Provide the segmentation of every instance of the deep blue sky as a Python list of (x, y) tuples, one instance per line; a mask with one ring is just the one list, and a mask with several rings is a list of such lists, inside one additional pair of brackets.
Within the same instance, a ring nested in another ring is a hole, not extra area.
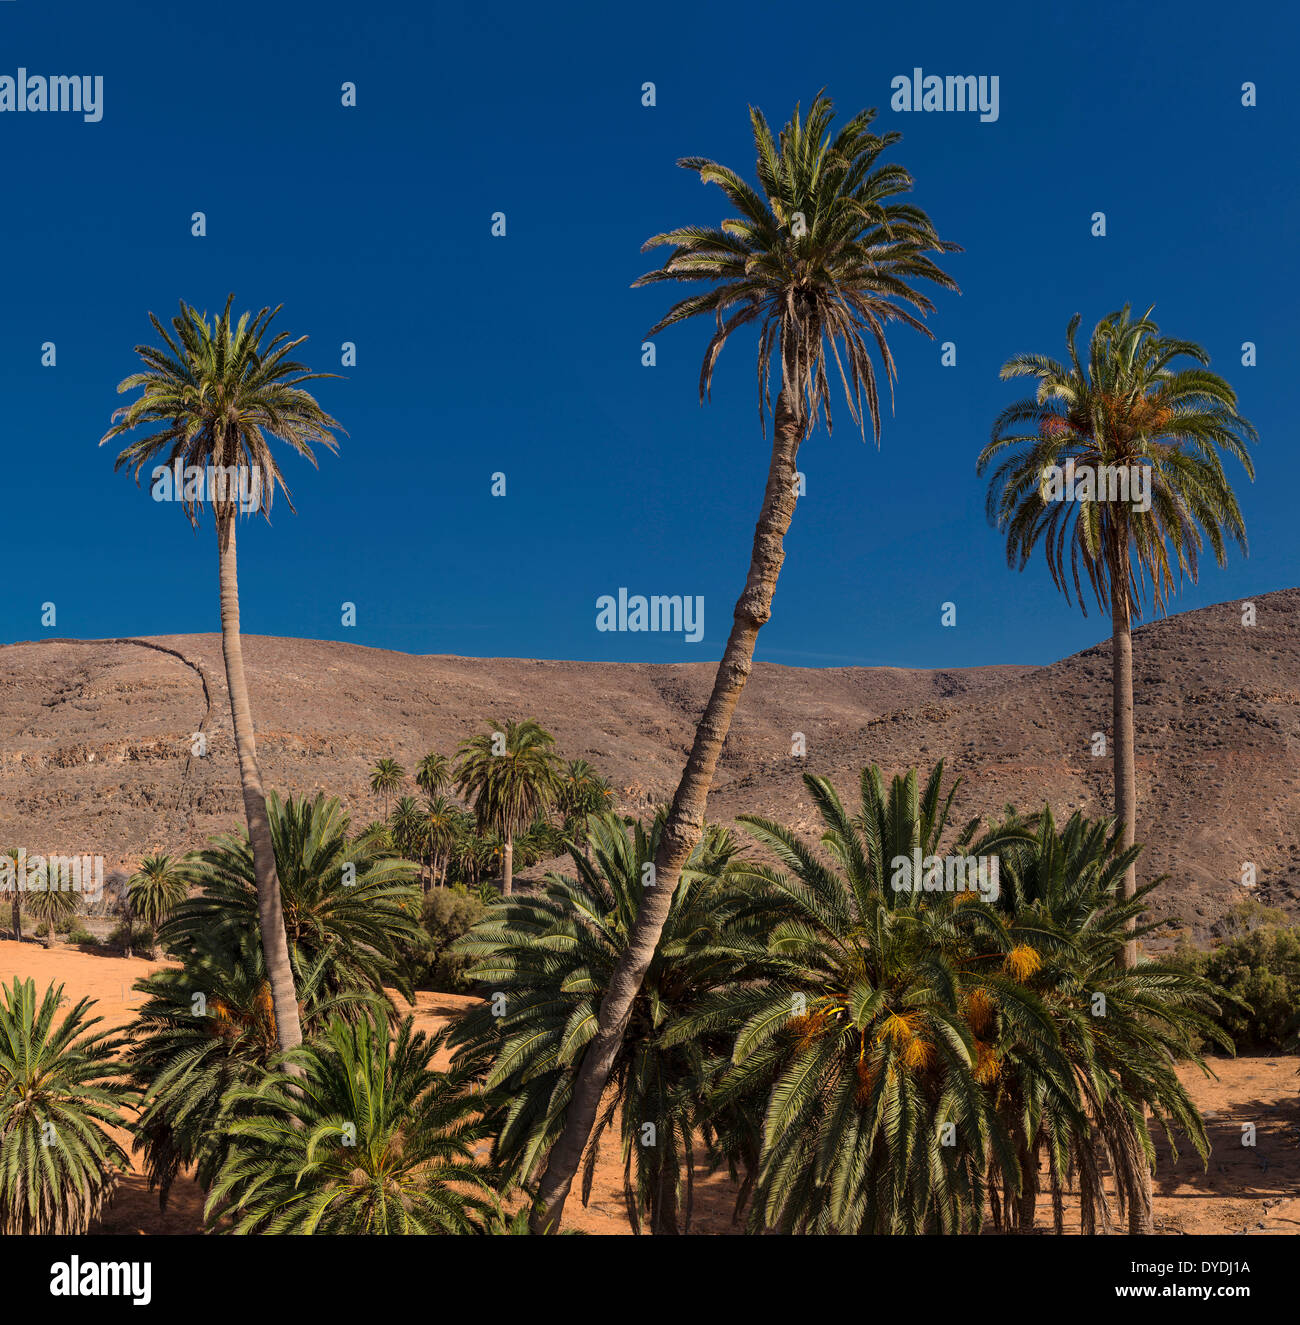
[[(949, 666), (1054, 660), (1105, 637), (1107, 622), (1064, 604), (1040, 563), (1016, 575), (985, 518), (974, 461), (997, 411), (1018, 393), (996, 371), (1017, 350), (1060, 354), (1071, 313), (1091, 324), (1121, 303), (1154, 304), (1163, 331), (1202, 342), (1261, 432), (1255, 485), (1239, 477), (1252, 554), (1205, 570), (1177, 603), (1183, 609), (1297, 584), (1299, 453), (1295, 438), (1297, 147), (1295, 10), (1236, 3), (897, 6), (699, 3), (683, 11), (619, 5), (266, 3), (214, 6), (0, 0), (0, 73), (103, 74), (104, 116), (1, 114), (0, 420), (8, 550), (0, 590), (0, 640), (214, 631), (218, 625), (215, 537), (135, 487), (97, 446), (152, 309), (169, 318), (181, 297), (200, 306), (284, 304), (280, 326), (312, 337), (303, 352), (313, 367), (338, 369), (341, 343), (357, 343), (359, 365), (318, 393), (350, 433), (319, 469), (287, 462), (298, 510), (243, 527), (240, 578), (246, 632), (327, 638), (423, 653), (674, 661), (717, 657), (743, 580), (768, 457), (755, 412), (752, 336), (724, 352), (708, 407), (695, 394), (707, 325), (661, 333), (656, 368), (641, 367), (640, 343), (670, 294), (628, 285), (659, 258), (639, 254), (643, 239), (675, 224), (721, 220), (722, 196), (673, 164), (684, 154), (708, 155), (753, 175), (748, 102), (777, 124), (825, 85), (844, 114), (875, 105), (941, 234), (965, 246), (949, 265), (964, 293), (939, 296), (932, 343), (901, 328), (893, 338), (901, 376), (880, 451), (849, 429), (811, 437), (800, 456), (808, 480), (760, 658), (792, 664)], [(628, 589), (705, 596), (705, 639), (595, 631), (596, 597)], [(892, 113), (889, 80), (918, 66), (928, 73), (999, 75), (1001, 116)], [(956, 342), (958, 366), (940, 367), (939, 341)], [(957, 602), (957, 629), (939, 626), (943, 601)], [(1258, 343), (1258, 367), (1239, 366), (1244, 340)], [(490, 497), (490, 474), (507, 473), (508, 497)], [(1090, 237), (1090, 215), (1107, 213), (1109, 236)], [(357, 603), (357, 627), (340, 626), (342, 600)], [(193, 211), (207, 213), (208, 237), (190, 237)], [(490, 215), (507, 213), (507, 238), (490, 237)], [(344, 80), (357, 83), (357, 108), (339, 105)], [(44, 601), (58, 604), (54, 631), (39, 624)], [(1240, 105), (1245, 80), (1258, 84), (1258, 107)], [(45, 340), (57, 343), (57, 368), (39, 364)], [(641, 106), (643, 82), (656, 83), (657, 106)]]

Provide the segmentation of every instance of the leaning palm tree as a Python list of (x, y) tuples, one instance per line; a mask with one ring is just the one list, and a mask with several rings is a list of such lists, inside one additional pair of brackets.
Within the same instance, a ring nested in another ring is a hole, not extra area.
[(374, 1014), (355, 1021), (335, 1020), (319, 1039), (296, 1050), (307, 1080), (304, 1090), (294, 1092), (281, 1074), (267, 1074), (257, 1086), (231, 1091), (231, 1107), (250, 1106), (229, 1124), (231, 1146), (205, 1207), (209, 1228), (234, 1233), (407, 1235), (484, 1233), (501, 1211), (490, 1181), (492, 1170), (475, 1158), (475, 1145), (485, 1136), (478, 1103), (462, 1074), (439, 1072), (430, 1066), (440, 1040), (415, 1031), (410, 1016), (393, 1032), (382, 1016)]
[[(1131, 625), (1149, 591), (1153, 608), (1161, 613), (1186, 574), (1196, 582), (1200, 549), (1207, 540), (1220, 566), (1226, 562), (1225, 535), (1246, 550), (1245, 524), (1219, 452), (1235, 457), (1253, 480), (1254, 470), (1246, 446), (1258, 438), (1254, 427), (1237, 412), (1235, 393), (1224, 379), (1208, 370), (1209, 355), (1196, 343), (1161, 336), (1148, 311), (1135, 321), (1128, 305), (1096, 324), (1085, 368), (1074, 343), (1081, 315), (1072, 317), (1067, 332), (1068, 366), (1036, 353), (1015, 355), (1001, 368), (1001, 378), (1034, 377), (1036, 393), (1003, 409), (977, 462), (980, 475), (996, 456), (1001, 462), (991, 477), (987, 505), (989, 519), (1006, 535), (1008, 564), (1022, 571), (1041, 542), (1054, 585), (1087, 612), (1082, 576), (1086, 576), (1100, 610), (1110, 610), (1112, 625), (1112, 688), (1115, 806), (1125, 850), (1134, 844), (1136, 805)], [(1124, 897), (1134, 896), (1137, 870), (1130, 863), (1123, 884)], [(1129, 967), (1137, 963), (1137, 939), (1130, 937), (1125, 954)], [(1133, 498), (1149, 483), (1149, 502)], [(1180, 358), (1190, 359), (1192, 366), (1172, 366)], [(1072, 495), (1065, 481), (1076, 478)]]
[(503, 846), (501, 869), (503, 895), (512, 893), (514, 839), (556, 800), (560, 786), (553, 736), (532, 719), (522, 721), (488, 724), (487, 730), (462, 742), (458, 748), (459, 759), (455, 773), (458, 791), (471, 798), (480, 829), (500, 835)]
[(280, 332), (268, 339), (278, 308), (243, 315), (231, 326), (232, 294), (215, 322), (183, 302), (168, 331), (152, 312), (149, 319), (166, 347), (136, 346), (145, 369), (121, 381), (119, 394), (139, 389), (140, 395), (116, 413), (100, 445), (144, 427), (151, 430), (119, 452), (114, 469), (130, 468), (138, 482), (143, 467), (153, 460), (201, 476), (178, 494), (190, 523), (197, 527), (205, 505), (212, 505), (217, 533), (223, 653), (246, 820), (256, 862), (259, 922), (270, 978), (281, 1047), (298, 1045), (301, 1033), (279, 898), (279, 889), (243, 661), (237, 578), (236, 533), (239, 515), (260, 512), (268, 519), (277, 486), (293, 511), (290, 493), (269, 442), (275, 438), (315, 465), (313, 443), (335, 450), (337, 422), (322, 409), (303, 384), (334, 375), (310, 372), (289, 356), (305, 340)]
[(118, 1172), (127, 1169), (126, 1154), (108, 1130), (125, 1126), (122, 1111), (135, 1094), (121, 1079), (117, 1053), (123, 1042), (109, 1031), (93, 1029), (102, 1018), (86, 1016), (93, 1003), (85, 998), (60, 1014), (64, 986), (48, 986), (38, 1002), (35, 981), (20, 982), (15, 976), (12, 986), (0, 989), (0, 1234), (84, 1234), (109, 1199)]
[(375, 794), (384, 796), (384, 816), (386, 820), (389, 813), (389, 795), (401, 787), (406, 777), (406, 770), (396, 761), (390, 758), (380, 758), (370, 771), (370, 788)]
[[(956, 249), (939, 238), (925, 211), (898, 198), (912, 187), (911, 175), (899, 165), (880, 165), (880, 157), (900, 136), (870, 132), (875, 111), (861, 111), (832, 135), (833, 103), (819, 94), (804, 121), (798, 110), (776, 138), (759, 110), (750, 110), (757, 160), (758, 190), (725, 166), (697, 156), (679, 162), (706, 183), (718, 183), (733, 214), (717, 226), (687, 226), (655, 236), (645, 246), (671, 248), (665, 264), (636, 283), (708, 283), (673, 306), (651, 333), (699, 315), (715, 323), (700, 373), (700, 395), (707, 399), (718, 354), (734, 332), (750, 324), (758, 329), (757, 379), (761, 422), (772, 413), (773, 443), (746, 585), (735, 607), (733, 625), (656, 853), (657, 888), (638, 912), (627, 949), (611, 978), (600, 1012), (598, 1032), (587, 1050), (563, 1134), (555, 1146), (534, 1207), (534, 1230), (558, 1229), (563, 1205), (591, 1130), (638, 990), (650, 964), (683, 866), (702, 831), (708, 793), (735, 710), (750, 671), (758, 631), (768, 619), (796, 499), (798, 449), (820, 417), (832, 427), (830, 375), (839, 376), (851, 418), (864, 434), (868, 417), (878, 441), (880, 432), (879, 390), (870, 346), (874, 344), (891, 391), (895, 367), (885, 331), (895, 321), (930, 335), (920, 318), (934, 306), (914, 282), (927, 281), (950, 291), (957, 287), (929, 255)], [(774, 359), (780, 368), (780, 387), (773, 405), (771, 386)]]
[(155, 950), (157, 931), (170, 913), (186, 898), (187, 884), (184, 868), (180, 861), (168, 854), (144, 856), (137, 871), (128, 882), (127, 889), (131, 916), (139, 918), (155, 936)]

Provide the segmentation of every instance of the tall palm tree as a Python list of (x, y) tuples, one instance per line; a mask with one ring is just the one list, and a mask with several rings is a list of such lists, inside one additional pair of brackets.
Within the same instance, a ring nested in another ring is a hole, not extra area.
[(231, 1146), (204, 1209), (210, 1227), (235, 1233), (397, 1235), (482, 1233), (501, 1210), (490, 1181), (492, 1170), (475, 1158), (475, 1145), (485, 1134), (479, 1103), (462, 1074), (439, 1072), (430, 1066), (440, 1040), (415, 1031), (409, 1016), (393, 1031), (382, 1016), (374, 1014), (354, 1021), (336, 1019), (321, 1037), (296, 1051), (307, 1079), (304, 1090), (293, 1092), (280, 1074), (267, 1074), (258, 1085), (231, 1091), (231, 1106), (251, 1106), (229, 1124)]
[(455, 777), (458, 791), (471, 799), (480, 828), (499, 834), (503, 841), (502, 890), (507, 897), (512, 893), (514, 838), (554, 802), (561, 789), (553, 736), (532, 719), (517, 722), (489, 723), (487, 730), (460, 743)]
[[(875, 111), (861, 111), (832, 135), (833, 106), (825, 94), (817, 96), (805, 121), (797, 110), (777, 138), (760, 112), (751, 108), (758, 190), (725, 166), (694, 156), (679, 163), (720, 188), (734, 214), (717, 226), (686, 226), (651, 238), (644, 247), (669, 246), (667, 261), (636, 283), (708, 283), (673, 306), (650, 333), (700, 315), (715, 323), (701, 370), (700, 396), (706, 400), (718, 356), (732, 333), (749, 324), (758, 329), (757, 374), (761, 422), (773, 413), (773, 444), (746, 584), (735, 608), (733, 625), (656, 853), (657, 887), (638, 912), (626, 951), (613, 974), (601, 1008), (598, 1031), (587, 1050), (564, 1128), (539, 1188), (532, 1221), (535, 1231), (556, 1230), (636, 997), (655, 950), (682, 868), (702, 831), (708, 793), (734, 713), (750, 671), (758, 631), (768, 619), (795, 505), (798, 448), (821, 416), (832, 426), (830, 374), (839, 376), (852, 420), (864, 432), (868, 417), (879, 440), (880, 418), (877, 377), (869, 346), (874, 344), (891, 389), (895, 368), (885, 331), (895, 321), (930, 335), (920, 318), (934, 307), (915, 281), (957, 289), (929, 254), (952, 251), (920, 208), (897, 199), (913, 186), (907, 170), (878, 160), (900, 135), (871, 133)], [(774, 359), (781, 372), (774, 408), (771, 388)]]
[(94, 1030), (101, 1018), (86, 1016), (94, 1003), (86, 997), (60, 1015), (64, 986), (49, 985), (38, 1002), (35, 981), (14, 981), (0, 990), (0, 1234), (84, 1234), (110, 1197), (117, 1173), (127, 1168), (125, 1153), (108, 1130), (124, 1126), (123, 1109), (134, 1100), (134, 1091), (121, 1080), (117, 1056), (122, 1040), (106, 1030)]
[(406, 776), (406, 769), (396, 761), (390, 758), (380, 758), (370, 771), (370, 789), (375, 793), (384, 797), (384, 818), (388, 819), (390, 794), (401, 787)]
[[(1161, 612), (1185, 575), (1197, 581), (1199, 552), (1207, 540), (1219, 565), (1226, 564), (1225, 535), (1246, 549), (1245, 524), (1219, 452), (1235, 457), (1253, 480), (1254, 471), (1246, 446), (1257, 439), (1256, 429), (1236, 411), (1236, 394), (1224, 379), (1208, 370), (1209, 355), (1196, 343), (1161, 336), (1149, 312), (1135, 320), (1128, 305), (1098, 322), (1091, 337), (1087, 366), (1081, 363), (1074, 340), (1082, 317), (1074, 315), (1067, 330), (1068, 365), (1038, 354), (1017, 354), (1002, 366), (1000, 378), (1033, 377), (1037, 392), (1004, 408), (977, 463), (981, 476), (995, 456), (1001, 459), (990, 480), (987, 507), (990, 520), (1006, 535), (1008, 564), (1022, 571), (1041, 542), (1054, 585), (1087, 612), (1081, 574), (1086, 577), (1100, 609), (1110, 611), (1112, 626), (1112, 690), (1115, 805), (1124, 850), (1133, 845), (1137, 826), (1131, 625), (1149, 591), (1153, 607)], [(1092, 497), (1064, 500), (1048, 479), (1071, 469), (1079, 475), (1117, 467), (1131, 477), (1122, 489), (1095, 481)], [(1131, 497), (1139, 470), (1149, 484), (1149, 510), (1139, 510)], [(1122, 885), (1125, 898), (1136, 894), (1136, 866), (1130, 863)], [(1125, 947), (1128, 966), (1137, 964), (1136, 937)], [(1184, 357), (1192, 366), (1173, 366)]]
[(166, 854), (157, 854), (144, 857), (137, 872), (128, 881), (127, 889), (131, 916), (139, 918), (156, 935), (158, 929), (175, 907), (186, 899), (187, 882), (184, 867), (178, 859)]
[(144, 426), (153, 430), (121, 450), (114, 469), (130, 468), (137, 480), (145, 465), (157, 459), (168, 466), (197, 467), (207, 480), (198, 492), (185, 488), (182, 509), (196, 527), (206, 503), (212, 505), (217, 533), (223, 654), (246, 820), (256, 862), (259, 920), (282, 1049), (299, 1044), (301, 1034), (243, 660), (237, 576), (236, 534), (239, 515), (260, 512), (268, 519), (277, 486), (293, 511), (291, 496), (269, 442), (276, 439), (315, 465), (314, 443), (336, 451), (333, 429), (342, 429), (303, 386), (308, 382), (335, 375), (310, 372), (289, 356), (307, 338), (269, 332), (280, 307), (241, 315), (236, 326), (231, 324), (232, 293), (221, 315), (210, 324), (208, 316), (183, 302), (168, 331), (152, 312), (149, 319), (166, 347), (136, 346), (145, 369), (121, 381), (119, 395), (139, 389), (140, 395), (116, 412), (101, 445)]
[(434, 751), (423, 756), (418, 766), (415, 780), (418, 786), (431, 799), (436, 798), (451, 785), (453, 773), (451, 759), (447, 756)]

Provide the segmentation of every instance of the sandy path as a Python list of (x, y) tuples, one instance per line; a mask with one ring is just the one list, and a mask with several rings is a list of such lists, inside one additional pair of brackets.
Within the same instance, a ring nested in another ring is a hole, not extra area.
[[(1187, 1146), (1176, 1163), (1169, 1160), (1167, 1146), (1161, 1146), (1155, 1206), (1156, 1228), (1160, 1233), (1300, 1233), (1300, 1057), (1277, 1055), (1212, 1061), (1218, 1079), (1205, 1080), (1194, 1068), (1179, 1071), (1206, 1119), (1214, 1149), (1207, 1169)], [(70, 998), (91, 997), (99, 1004), (93, 1011), (113, 1026), (129, 1023), (141, 1000), (131, 987), (134, 981), (162, 964), (141, 959), (101, 956), (63, 947), (48, 951), (37, 942), (0, 939), (0, 981), (32, 977), (40, 989), (52, 980), (62, 982)], [(181, 1178), (174, 1187), (164, 1216), (133, 1161), (133, 1172), (122, 1179), (113, 1204), (96, 1232), (180, 1235), (199, 1231), (203, 1196), (191, 1179)], [(627, 1233), (630, 1229), (623, 1206), (621, 1165), (616, 1142), (603, 1147), (587, 1208), (571, 1199), (565, 1224), (589, 1233)], [(724, 1175), (708, 1176), (701, 1170), (696, 1175), (693, 1232), (719, 1234), (730, 1232), (734, 1188)], [(454, 995), (420, 992), (415, 1005), (416, 1026), (432, 1032), (476, 1000)], [(1255, 1124), (1255, 1146), (1242, 1146), (1243, 1124)], [(1067, 1200), (1067, 1229), (1077, 1232), (1077, 1206)], [(1046, 1229), (1046, 1200), (1039, 1217)], [(129, 1150), (129, 1138), (118, 1134)]]

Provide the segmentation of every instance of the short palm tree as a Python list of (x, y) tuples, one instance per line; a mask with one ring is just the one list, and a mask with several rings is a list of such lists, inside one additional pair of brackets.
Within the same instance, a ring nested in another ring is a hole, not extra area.
[(585, 759), (570, 760), (561, 775), (561, 787), (557, 804), (564, 821), (564, 833), (575, 840), (584, 840), (585, 826), (588, 815), (612, 811), (614, 795), (610, 783)]
[(121, 1079), (116, 1056), (122, 1040), (105, 1030), (94, 1030), (101, 1018), (86, 1016), (94, 1004), (87, 998), (60, 1013), (64, 986), (48, 986), (39, 1002), (34, 981), (15, 980), (0, 991), (0, 1234), (84, 1234), (108, 1201), (117, 1173), (127, 1168), (125, 1153), (108, 1130), (126, 1125), (121, 1111), (132, 1102), (135, 1093)]
[(424, 815), (424, 836), (425, 848), (429, 856), (432, 877), (445, 884), (448, 866), (456, 835), (458, 818), (463, 813), (445, 796), (440, 794), (429, 798), (426, 804)]
[(448, 756), (435, 752), (430, 752), (423, 757), (418, 766), (415, 780), (418, 786), (431, 799), (436, 798), (451, 786), (453, 773), (451, 760)]
[(296, 1092), (279, 1073), (266, 1074), (258, 1086), (232, 1092), (232, 1108), (250, 1107), (230, 1123), (231, 1147), (205, 1207), (210, 1228), (240, 1234), (258, 1233), (387, 1235), (485, 1232), (500, 1215), (490, 1169), (475, 1159), (475, 1145), (485, 1134), (478, 1103), (461, 1074), (438, 1072), (430, 1066), (439, 1041), (414, 1031), (410, 1016), (393, 1033), (384, 1019), (378, 1014), (351, 1022), (337, 1018), (320, 1038), (296, 1051), (306, 1083)]
[(212, 505), (217, 533), (223, 654), (247, 825), (256, 864), (259, 921), (282, 1047), (289, 1048), (302, 1039), (279, 899), (279, 890), (243, 660), (239, 622), (236, 535), (239, 514), (261, 511), (268, 519), (277, 486), (293, 511), (291, 496), (269, 442), (276, 439), (315, 465), (314, 444), (335, 450), (337, 422), (324, 411), (303, 385), (333, 374), (312, 373), (290, 356), (305, 339), (269, 333), (279, 308), (243, 315), (231, 325), (232, 294), (215, 321), (183, 302), (169, 332), (153, 313), (149, 319), (165, 346), (137, 345), (145, 369), (120, 382), (119, 394), (139, 390), (139, 396), (116, 412), (101, 445), (143, 427), (150, 430), (118, 453), (114, 469), (130, 468), (136, 478), (150, 461), (200, 470), (205, 480), (199, 495), (184, 487), (183, 510), (196, 527), (207, 501)]
[[(992, 1100), (980, 1086), (988, 1052), (973, 1022), (991, 976), (971, 964), (960, 915), (975, 903), (961, 893), (900, 891), (893, 886), (893, 863), (919, 849), (923, 857), (964, 850), (977, 822), (951, 836), (948, 824), (955, 786), (944, 796), (940, 763), (920, 790), (915, 769), (886, 787), (877, 768), (863, 770), (858, 811), (851, 815), (828, 780), (810, 775), (803, 779), (824, 825), (819, 854), (789, 829), (756, 815), (739, 818), (778, 865), (741, 868), (767, 889), (767, 976), (723, 991), (693, 1016), (697, 1026), (736, 1026), (732, 1070), (718, 1090), (719, 1099), (762, 1091), (767, 1099), (751, 1226), (789, 1232), (906, 1234), (979, 1230), (991, 1173), (1018, 1190), (1019, 1174), (1014, 1150), (994, 1123)], [(1050, 1059), (1050, 1024), (1035, 1000), (1008, 979), (1000, 992), (1009, 1018), (1038, 1031)], [(690, 1017), (677, 1033), (693, 1030)]]
[(74, 916), (77, 906), (77, 893), (59, 886), (61, 881), (47, 870), (40, 871), (39, 882), (41, 886), (33, 888), (29, 881), (27, 908), (31, 915), (46, 926), (46, 948), (53, 948), (57, 933), (56, 926)]
[[(1219, 565), (1225, 564), (1227, 537), (1246, 549), (1245, 523), (1219, 453), (1235, 457), (1253, 479), (1247, 445), (1258, 437), (1253, 426), (1238, 414), (1236, 394), (1224, 379), (1208, 370), (1209, 354), (1192, 342), (1162, 337), (1149, 312), (1135, 320), (1128, 305), (1096, 324), (1084, 367), (1074, 342), (1081, 316), (1074, 315), (1067, 330), (1068, 365), (1035, 353), (1015, 355), (1000, 369), (1003, 380), (1027, 376), (1036, 379), (1036, 395), (1017, 401), (1001, 412), (977, 464), (981, 475), (995, 458), (1001, 461), (991, 477), (987, 504), (990, 520), (1006, 534), (1008, 564), (1022, 570), (1041, 543), (1054, 585), (1087, 612), (1082, 579), (1086, 577), (1099, 606), (1111, 613), (1115, 807), (1125, 849), (1134, 843), (1136, 818), (1131, 624), (1148, 592), (1158, 612), (1186, 575), (1197, 580), (1199, 551), (1207, 540)], [(1046, 479), (1071, 467), (1079, 475), (1114, 469), (1127, 473), (1125, 488), (1095, 482), (1092, 499), (1062, 500)], [(1149, 510), (1141, 511), (1115, 495), (1130, 496), (1139, 470), (1150, 480)], [(1126, 897), (1136, 892), (1136, 869), (1130, 865), (1122, 886)], [(1126, 960), (1136, 963), (1136, 939), (1130, 939)]]
[(418, 861), (423, 856), (425, 817), (417, 801), (412, 796), (402, 796), (394, 807), (389, 819), (390, 832), (394, 848), (407, 860)]
[(517, 722), (489, 723), (486, 731), (465, 740), (459, 745), (456, 772), (457, 789), (471, 800), (480, 828), (500, 835), (504, 846), (501, 872), (504, 896), (512, 893), (514, 838), (555, 801), (561, 787), (553, 736), (532, 719)]
[[(263, 953), (255, 932), (249, 927), (215, 930), (197, 925), (178, 948), (182, 966), (167, 966), (136, 982), (135, 989), (146, 997), (132, 1025), (126, 1064), (143, 1101), (134, 1128), (134, 1149), (141, 1154), (151, 1190), (157, 1188), (163, 1209), (177, 1174), (192, 1167), (199, 1186), (208, 1191), (232, 1144), (225, 1126), (232, 1114), (230, 1096), (235, 1087), (256, 1085), (278, 1053), (276, 1024)], [(331, 995), (328, 990), (332, 951), (327, 948), (299, 968), (297, 983), (304, 1034), (310, 1040), (336, 1012), (353, 1013), (370, 994)]]
[(375, 794), (384, 796), (384, 818), (387, 819), (389, 814), (389, 797), (392, 792), (401, 788), (406, 776), (406, 771), (402, 765), (390, 758), (380, 758), (370, 771), (370, 788)]
[(1042, 1001), (1070, 1071), (1066, 1079), (1047, 1069), (1036, 1041), (1003, 1015), (997, 981), (990, 982), (976, 1025), (986, 1045), (986, 1081), (1003, 1127), (1017, 1148), (1022, 1179), (1018, 1194), (1004, 1188), (994, 1218), (1025, 1230), (1033, 1228), (1041, 1158), (1046, 1156), (1056, 1231), (1063, 1231), (1063, 1189), (1071, 1173), (1078, 1179), (1082, 1232), (1110, 1231), (1111, 1218), (1104, 1181), (1104, 1158), (1113, 1176), (1120, 1214), (1143, 1217), (1150, 1198), (1148, 1173), (1156, 1158), (1147, 1111), (1157, 1119), (1170, 1142), (1179, 1134), (1189, 1137), (1204, 1160), (1209, 1150), (1204, 1124), (1174, 1067), (1181, 1060), (1207, 1071), (1199, 1046), (1203, 1041), (1232, 1052), (1231, 1039), (1216, 1022), (1216, 991), (1207, 981), (1179, 967), (1152, 962), (1126, 968), (1123, 951), (1133, 923), (1159, 880), (1123, 898), (1122, 879), (1141, 847), (1124, 848), (1114, 819), (1092, 821), (1078, 812), (1059, 830), (1050, 808), (1025, 821), (1012, 810), (972, 852), (998, 850), (1001, 888), (989, 924), (978, 924), (973, 934), (980, 953), (973, 963), (1005, 967), (1018, 952), (1023, 990)]
[[(495, 1138), (492, 1156), (514, 1182), (533, 1184), (560, 1129), (583, 1048), (594, 1032), (599, 1004), (642, 898), (664, 817), (660, 815), (649, 830), (608, 813), (588, 819), (590, 853), (571, 843), (572, 875), (548, 874), (545, 894), (500, 904), (452, 948), (475, 958), (468, 977), (504, 994), (504, 1016), (485, 1005), (469, 1010), (451, 1029), (458, 1059), (482, 1081)], [(602, 1139), (619, 1115), (626, 1204), (635, 1232), (645, 1220), (654, 1234), (689, 1232), (691, 1180), (699, 1132), (709, 1141), (715, 1133), (703, 1107), (707, 1085), (725, 1062), (729, 1046), (722, 1035), (702, 1035), (671, 1046), (664, 1043), (664, 1030), (714, 990), (733, 988), (747, 973), (737, 950), (762, 922), (754, 917), (747, 935), (732, 923), (738, 906), (754, 907), (727, 887), (727, 870), (738, 844), (730, 834), (711, 827), (688, 862), (655, 960), (642, 990), (588, 1151), (584, 1203)]]
[(155, 934), (167, 917), (186, 897), (187, 884), (184, 867), (179, 859), (165, 854), (144, 856), (139, 868), (128, 882), (129, 911)]
[(486, 863), (486, 847), (473, 814), (454, 807), (450, 817), (443, 875), (444, 882), (471, 885), (476, 882)]
[[(284, 922), (293, 973), (298, 979), (318, 956), (329, 956), (323, 986), (331, 993), (378, 991), (389, 982), (410, 995), (398, 961), (404, 945), (419, 940), (419, 892), (414, 882), (415, 868), (372, 837), (349, 838), (349, 820), (338, 798), (281, 801), (274, 791), (268, 795), (268, 814), (283, 903)], [(193, 946), (202, 932), (250, 931), (256, 916), (255, 862), (244, 834), (219, 835), (208, 847), (186, 857), (186, 878), (200, 890), (174, 910), (159, 932), (163, 944), (180, 953)]]
[[(875, 111), (862, 111), (832, 133), (832, 101), (820, 93), (804, 120), (798, 109), (776, 137), (759, 110), (750, 110), (756, 157), (757, 190), (735, 171), (705, 158), (689, 157), (678, 163), (721, 188), (732, 215), (716, 226), (690, 225), (652, 237), (644, 247), (669, 247), (665, 263), (636, 282), (706, 285), (677, 302), (649, 334), (701, 315), (714, 326), (700, 373), (700, 400), (707, 398), (718, 356), (733, 333), (751, 324), (758, 332), (757, 369), (760, 421), (772, 413), (773, 437), (767, 480), (746, 583), (686, 767), (675, 794), (655, 864), (660, 887), (639, 912), (624, 958), (610, 980), (597, 1034), (587, 1051), (563, 1134), (554, 1149), (535, 1204), (534, 1230), (555, 1228), (592, 1127), (640, 984), (651, 961), (682, 868), (702, 830), (709, 792), (720, 755), (751, 666), (759, 629), (768, 620), (796, 500), (798, 449), (821, 417), (831, 427), (831, 376), (842, 384), (850, 416), (864, 433), (868, 417), (879, 440), (879, 394), (872, 345), (892, 389), (894, 362), (885, 332), (895, 321), (930, 335), (920, 318), (934, 307), (915, 282), (957, 289), (929, 254), (953, 251), (920, 208), (899, 198), (913, 187), (907, 170), (879, 160), (901, 135), (871, 133)], [(774, 361), (781, 369), (775, 404), (771, 392)]]

